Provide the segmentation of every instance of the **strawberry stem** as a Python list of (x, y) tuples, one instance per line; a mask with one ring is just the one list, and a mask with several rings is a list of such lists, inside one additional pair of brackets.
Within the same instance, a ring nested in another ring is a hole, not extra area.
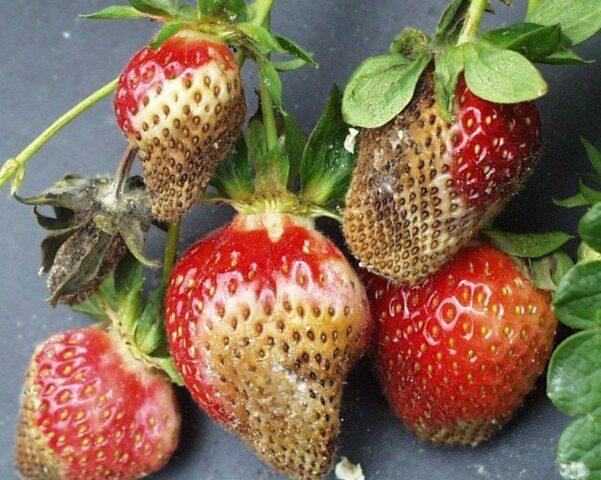
[[(274, 103), (267, 80), (264, 76), (261, 69), (259, 69), (259, 93), (261, 105), (262, 117), (264, 126), (267, 151), (271, 151), (275, 149), (279, 141)], [(278, 155), (273, 155), (271, 159), (270, 163), (261, 175), (262, 179), (258, 179), (260, 184), (263, 179), (269, 181), (269, 190), (273, 191), (280, 190), (283, 185), (278, 185), (278, 163), (280, 159)], [(263, 25), (269, 30), (270, 28), (270, 18), (268, 14)], [(269, 53), (264, 61), (270, 61)]]
[(527, 16), (531, 15), (538, 6), (539, 5), (541, 0), (528, 0), (527, 7)]
[(11, 178), (15, 178), (13, 185), (12, 193), (15, 193), (23, 179), (25, 166), (31, 157), (51, 138), (64, 127), (84, 112), (114, 91), (119, 79), (115, 79), (98, 90), (76, 105), (60, 117), (41, 134), (20, 153), (15, 157), (7, 160), (0, 171), (0, 188)]
[(124, 186), (127, 179), (131, 170), (132, 165), (135, 158), (137, 154), (137, 149), (131, 145), (129, 145), (126, 150), (118, 166), (115, 176), (113, 180), (113, 193), (115, 198), (119, 198), (123, 191)]
[(481, 21), (488, 4), (488, 0), (471, 0), (471, 3), (466, 18), (463, 29), (458, 40), (458, 44), (468, 43), (476, 38)]
[(180, 220), (177, 220), (169, 225), (167, 236), (167, 240), (165, 248), (163, 268), (162, 279), (162, 286), (166, 286), (168, 283), (176, 260), (179, 241), (180, 227)]

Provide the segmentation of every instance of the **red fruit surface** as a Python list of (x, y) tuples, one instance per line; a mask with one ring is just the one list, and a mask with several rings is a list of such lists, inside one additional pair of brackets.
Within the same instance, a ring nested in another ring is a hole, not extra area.
[(237, 215), (231, 224), (200, 241), (184, 254), (173, 271), (166, 297), (166, 324), (174, 361), (193, 397), (212, 417), (241, 436), (270, 465), (294, 478), (315, 479), (325, 474), (331, 467), (340, 426), (339, 413), (342, 391), (347, 374), (364, 352), (370, 340), (372, 324), (365, 291), (356, 273), (335, 245), (315, 230), (311, 220), (278, 213)]
[(486, 208), (497, 200), (513, 194), (523, 181), (523, 174), (531, 170), (541, 154), (541, 121), (537, 106), (532, 102), (513, 104), (496, 104), (477, 97), (468, 87), (462, 75), (456, 91), (454, 112), (456, 120), (451, 130), (452, 154), (452, 176), (459, 191), (466, 196), (469, 203), (479, 208)]
[(445, 266), (419, 287), (397, 287), (380, 277), (366, 273), (366, 284), (376, 325), (373, 359), (383, 390), (394, 412), (424, 439), (443, 444), (476, 444), (497, 432), (521, 404), (543, 371), (551, 353), (557, 322), (550, 305), (550, 294), (537, 289), (507, 255), (489, 246), (465, 247)]
[(138, 360), (134, 359), (116, 337), (100, 329), (81, 329), (54, 336), (42, 344), (36, 352), (31, 364), (24, 396), (17, 452), (17, 466), (25, 478), (55, 480), (134, 479), (144, 477), (162, 468), (177, 446), (180, 424), (180, 417), (172, 386), (165, 378), (147, 370)]
[(126, 133), (136, 133), (132, 123), (132, 118), (145, 107), (144, 102), (150, 92), (166, 82), (184, 76), (192, 76), (194, 70), (215, 61), (225, 70), (237, 70), (238, 66), (232, 52), (225, 44), (200, 38), (181, 36), (175, 36), (168, 39), (158, 50), (153, 50), (149, 47), (145, 47), (132, 58), (122, 74), (115, 94), (115, 109), (119, 126)]

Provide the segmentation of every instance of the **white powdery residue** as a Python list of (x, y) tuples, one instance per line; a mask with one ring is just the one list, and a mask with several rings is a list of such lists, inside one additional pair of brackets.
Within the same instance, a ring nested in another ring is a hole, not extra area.
[(560, 463), (559, 467), (561, 476), (567, 480), (587, 480), (590, 475), (590, 471), (588, 467), (582, 462), (572, 462), (568, 463)]
[(479, 475), (485, 478), (491, 478), (489, 473), (484, 465), (480, 464), (476, 464), (478, 465), (474, 465), (478, 474)]
[(341, 459), (338, 463), (335, 468), (335, 474), (338, 480), (366, 480), (364, 475), (360, 464), (355, 465), (349, 461), (347, 457), (341, 457)]
[(355, 150), (356, 139), (359, 132), (357, 129), (353, 128), (349, 128), (349, 133), (346, 138), (344, 142), (344, 147), (349, 153), (354, 154)]

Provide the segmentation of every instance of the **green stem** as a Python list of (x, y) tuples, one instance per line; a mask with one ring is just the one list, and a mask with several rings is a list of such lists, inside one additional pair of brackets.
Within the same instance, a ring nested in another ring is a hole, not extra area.
[(466, 20), (462, 31), (457, 44), (462, 44), (473, 40), (476, 38), (481, 21), (488, 4), (488, 0), (471, 0), (471, 4), (467, 13)]
[(162, 279), (162, 284), (164, 287), (168, 284), (172, 270), (175, 264), (177, 253), (179, 240), (180, 226), (180, 220), (177, 220), (169, 225), (167, 236), (167, 240), (165, 248), (163, 268)]
[(277, 124), (274, 109), (274, 105), (272, 97), (264, 78), (261, 74), (259, 80), (260, 86), (259, 91), (260, 95), (262, 114), (265, 131), (267, 149), (270, 150), (276, 146), (278, 142)]
[(0, 187), (2, 187), (11, 177), (24, 168), (26, 164), (33, 155), (52, 137), (64, 127), (77, 117), (114, 91), (119, 79), (115, 79), (98, 90), (79, 103), (59, 118), (21, 152), (15, 157), (7, 161), (0, 172)]
[(539, 5), (541, 0), (528, 0), (527, 9), (527, 16), (531, 15), (538, 6)]

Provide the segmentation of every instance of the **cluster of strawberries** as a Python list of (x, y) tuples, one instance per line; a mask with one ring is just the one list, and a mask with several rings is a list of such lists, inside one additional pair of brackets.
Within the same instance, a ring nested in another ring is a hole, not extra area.
[[(143, 0), (97, 13), (96, 18), (148, 17), (166, 22), (154, 43), (135, 55), (120, 76), (115, 92), (115, 116), (130, 145), (115, 179), (66, 177), (45, 193), (22, 202), (55, 207), (56, 218), (37, 217), (52, 232), (45, 241), (44, 266), (53, 298), (107, 321), (98, 325), (54, 336), (37, 348), (28, 371), (18, 436), (17, 467), (25, 478), (35, 480), (138, 479), (161, 469), (176, 449), (181, 421), (171, 380), (184, 384), (197, 403), (215, 420), (238, 435), (272, 467), (297, 479), (316, 479), (330, 471), (340, 430), (340, 408), (346, 376), (366, 351), (393, 411), (423, 439), (439, 444), (477, 444), (491, 437), (511, 418), (542, 373), (552, 351), (557, 322), (550, 306), (551, 294), (536, 284), (529, 263), (475, 238), (524, 183), (541, 154), (541, 121), (533, 102), (497, 103), (474, 93), (460, 67), (456, 73), (449, 117), (439, 99), (439, 74), (425, 61), (408, 102), (392, 118), (359, 132), (356, 157), (341, 110), (354, 100), (348, 89), (343, 100), (336, 89), (311, 139), (294, 148), (299, 131), (281, 104), (277, 73), (292, 63), (270, 61), (270, 52), (294, 54), (302, 65), (312, 60), (300, 47), (269, 32), (267, 3), (222, 2), (221, 11), (180, 9), (163, 0)], [(193, 245), (170, 270), (165, 262), (165, 283), (144, 302), (141, 293), (140, 263), (153, 264), (142, 255), (144, 234), (153, 224), (175, 226), (183, 214), (205, 197), (209, 181), (238, 212), (232, 222)], [(247, 111), (240, 65), (246, 54), (259, 64), (262, 114), (251, 121), (248, 136), (240, 135)], [(323, 214), (336, 217), (343, 203), (343, 236), (360, 265), (359, 275), (337, 246), (315, 229), (314, 218)], [(453, 1), (441, 28), (473, 27), (477, 2)], [(126, 178), (136, 154), (142, 162), (144, 179)], [(295, 175), (300, 172), (300, 193), (292, 193)], [(241, 47), (235, 55), (228, 43)]]

